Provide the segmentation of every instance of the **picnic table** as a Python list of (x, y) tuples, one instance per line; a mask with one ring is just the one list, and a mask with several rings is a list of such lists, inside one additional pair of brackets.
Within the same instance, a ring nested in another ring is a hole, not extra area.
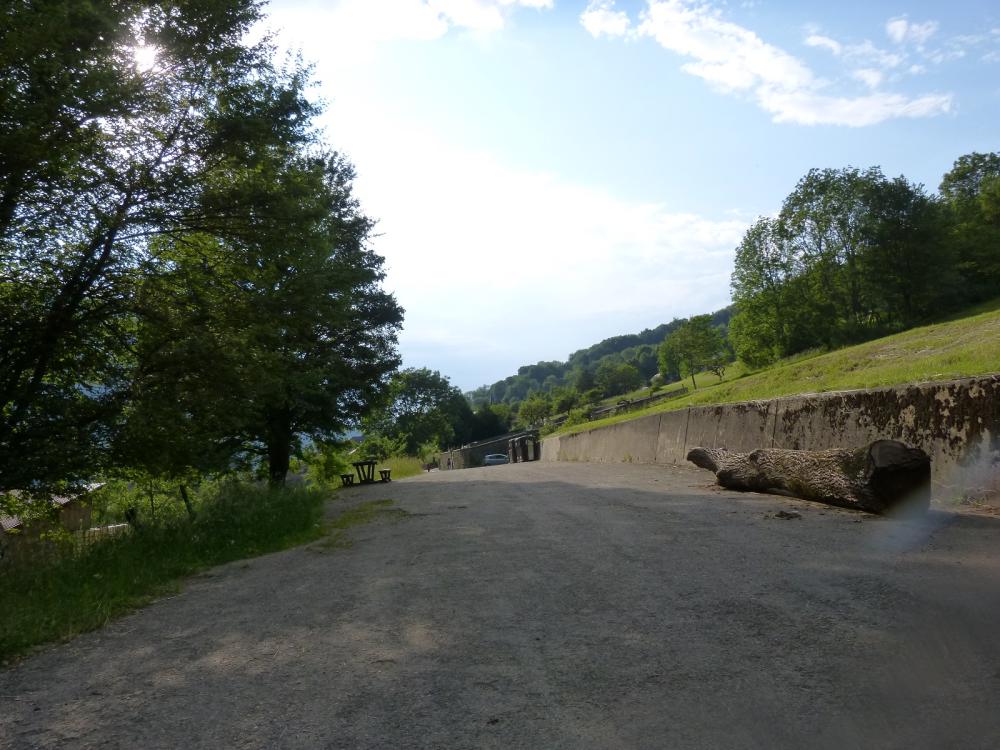
[(356, 470), (360, 484), (374, 483), (374, 476), (376, 460), (364, 460), (351, 463)]
[[(351, 463), (357, 473), (358, 479), (358, 484), (369, 484), (375, 482), (374, 476), (376, 461), (372, 460), (364, 460)], [(353, 474), (341, 474), (340, 478), (344, 487), (353, 486), (355, 483)], [(381, 482), (385, 483), (391, 481), (390, 477), (391, 473), (391, 469), (382, 469), (379, 473)]]

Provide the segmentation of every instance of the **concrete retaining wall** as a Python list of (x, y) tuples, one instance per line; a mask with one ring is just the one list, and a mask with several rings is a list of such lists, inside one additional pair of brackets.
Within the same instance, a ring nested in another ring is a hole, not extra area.
[(812, 450), (861, 446), (877, 439), (895, 439), (924, 450), (931, 456), (933, 477), (939, 491), (979, 485), (1000, 466), (1000, 375), (954, 381), (783, 398), (774, 400), (699, 407), (656, 414), (575, 434), (544, 438), (541, 460), (658, 463), (684, 463), (689, 449), (699, 446), (744, 451), (770, 447)]
[(482, 466), (486, 455), (493, 454), (508, 454), (508, 444), (510, 439), (529, 435), (537, 440), (537, 430), (514, 432), (436, 454), (437, 465), (441, 470), (470, 468)]

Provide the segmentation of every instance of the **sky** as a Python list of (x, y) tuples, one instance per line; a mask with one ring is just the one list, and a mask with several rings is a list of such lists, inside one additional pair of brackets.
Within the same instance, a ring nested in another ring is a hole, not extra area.
[(1000, 151), (1000, 4), (988, 1), (836, 3), (656, 0), (270, 0), (267, 25), (282, 52), (298, 53), (315, 68), (314, 96), (327, 104), (320, 121), (328, 144), (347, 155), (358, 170), (354, 188), (365, 212), (379, 221), (371, 247), (386, 259), (386, 286), (406, 310), (399, 346), (404, 366), (436, 369), (464, 391), (496, 381), (535, 361), (559, 359), (610, 336), (632, 333), (681, 317), (715, 311), (729, 304), (733, 252), (755, 217), (774, 214), (808, 169), (880, 166), (888, 176), (903, 175), (933, 192), (956, 158), (971, 151)]

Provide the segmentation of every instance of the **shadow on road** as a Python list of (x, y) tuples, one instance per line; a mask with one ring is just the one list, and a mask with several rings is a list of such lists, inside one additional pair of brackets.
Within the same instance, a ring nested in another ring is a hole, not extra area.
[[(410, 514), (406, 519), (354, 528), (351, 548), (318, 544), (216, 569), (191, 581), (183, 593), (0, 673), (0, 745), (6, 747), (387, 747), (704, 748), (988, 747), (1000, 734), (1000, 648), (994, 634), (1000, 613), (996, 518), (935, 511), (923, 523), (895, 521), (775, 496), (738, 494), (714, 489), (704, 474), (642, 466), (529, 464), (433, 474), (344, 493), (350, 502), (390, 499)], [(775, 514), (790, 508), (802, 515), (786, 521)]]

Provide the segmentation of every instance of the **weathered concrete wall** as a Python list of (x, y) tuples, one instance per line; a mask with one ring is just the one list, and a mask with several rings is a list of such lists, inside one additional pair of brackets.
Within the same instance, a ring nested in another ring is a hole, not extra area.
[[(522, 431), (510, 433), (488, 440), (442, 452), (436, 455), (439, 468), (443, 470), (470, 468), (482, 466), (486, 455), (500, 453), (508, 455), (508, 443), (511, 438), (529, 434)], [(537, 436), (536, 431), (530, 434)]]
[(745, 451), (768, 447), (814, 450), (842, 447), (857, 447), (878, 439), (895, 439), (924, 450), (931, 456), (934, 482), (941, 491), (982, 480), (980, 475), (994, 471), (1000, 458), (1000, 375), (956, 381), (802, 396), (763, 401), (691, 408), (649, 416), (571, 435), (545, 438), (542, 448), (542, 460), (660, 463), (683, 463), (690, 448), (700, 446)]

